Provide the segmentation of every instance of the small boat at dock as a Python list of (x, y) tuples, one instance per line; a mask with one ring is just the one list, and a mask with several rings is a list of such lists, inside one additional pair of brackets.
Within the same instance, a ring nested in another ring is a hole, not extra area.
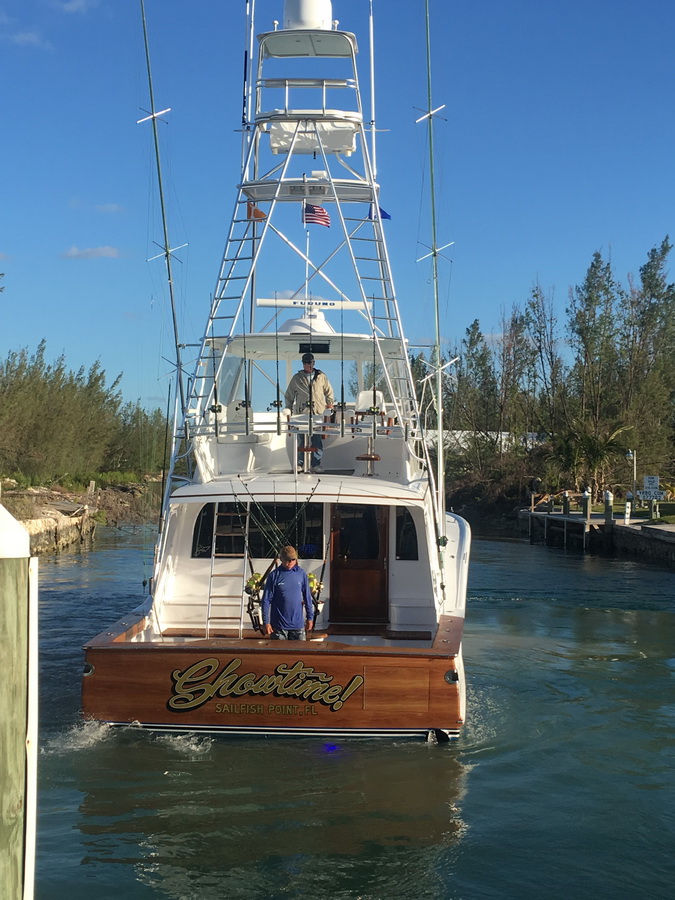
[[(134, 724), (160, 731), (349, 737), (457, 737), (467, 712), (462, 647), (470, 541), (467, 522), (445, 511), (443, 475), (430, 451), (391, 270), (376, 174), (374, 113), (363, 109), (355, 34), (338, 29), (329, 0), (286, 0), (282, 22), (258, 33), (253, 4), (248, 4), (242, 165), (227, 240), (194, 371), (177, 391), (172, 454), (153, 574), (146, 603), (85, 644), (83, 716), (117, 725)], [(282, 548), (291, 545), (309, 578), (316, 623), (305, 640), (272, 640), (263, 627), (262, 592)]]

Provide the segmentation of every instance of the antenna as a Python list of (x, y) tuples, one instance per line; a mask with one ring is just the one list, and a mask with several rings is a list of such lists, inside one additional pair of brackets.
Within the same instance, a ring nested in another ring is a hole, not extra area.
[(373, 6), (373, 0), (369, 0), (369, 45), (370, 67), (370, 92), (371, 114), (371, 145), (372, 169), (373, 179), (375, 179), (377, 172), (376, 145), (375, 104), (375, 83), (374, 60), (374, 29)]
[(431, 251), (420, 259), (431, 257), (435, 320), (435, 328), (434, 365), (436, 381), (437, 431), (437, 464), (436, 483), (438, 524), (437, 522), (439, 548), (447, 543), (445, 520), (445, 473), (443, 435), (443, 380), (440, 345), (440, 320), (438, 278), (438, 261), (439, 251), (451, 245), (439, 248), (437, 243), (435, 181), (433, 130), (433, 118), (445, 105), (434, 108), (432, 102), (431, 50), (429, 0), (425, 0), (427, 80), (427, 112), (417, 119), (416, 123), (427, 120), (430, 172), (431, 232)]
[(175, 354), (177, 377), (177, 384), (180, 398), (181, 412), (185, 414), (185, 400), (183, 380), (183, 371), (179, 338), (172, 267), (172, 250), (170, 246), (163, 186), (158, 133), (157, 128), (157, 117), (171, 110), (170, 108), (157, 112), (155, 106), (144, 0), (140, 1), (150, 102), (150, 114), (138, 122), (152, 121), (152, 123), (159, 196), (160, 202), (163, 232), (163, 244), (162, 251), (165, 261), (174, 334)]

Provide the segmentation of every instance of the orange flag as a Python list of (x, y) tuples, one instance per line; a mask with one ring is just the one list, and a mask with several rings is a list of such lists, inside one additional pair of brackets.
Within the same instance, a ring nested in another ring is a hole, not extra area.
[(266, 218), (266, 213), (258, 209), (256, 205), (249, 200), (247, 203), (247, 218), (251, 220), (260, 220)]

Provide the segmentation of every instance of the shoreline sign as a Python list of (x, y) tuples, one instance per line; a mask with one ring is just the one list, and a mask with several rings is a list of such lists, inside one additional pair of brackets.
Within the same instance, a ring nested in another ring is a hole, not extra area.
[(643, 490), (637, 492), (637, 496), (642, 500), (657, 501), (665, 499), (665, 491), (659, 490), (659, 483), (660, 477), (656, 475), (649, 476), (644, 476), (643, 483)]

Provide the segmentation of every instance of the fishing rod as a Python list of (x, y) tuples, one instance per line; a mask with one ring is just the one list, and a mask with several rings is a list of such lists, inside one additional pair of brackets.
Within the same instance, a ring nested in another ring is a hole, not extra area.
[(217, 441), (219, 437), (219, 413), (223, 410), (218, 400), (218, 385), (216, 359), (216, 349), (214, 329), (212, 320), (211, 327), (211, 361), (213, 373), (213, 403), (211, 410), (214, 416), (214, 433)]
[[(269, 539), (270, 533), (277, 541), (281, 541), (281, 547), (292, 532), (304, 510), (311, 501), (321, 479), (317, 479), (306, 501), (301, 504), (293, 517), (283, 531), (282, 531), (270, 514), (266, 512), (262, 506), (257, 500), (241, 477), (241, 475), (238, 475), (239, 480), (246, 491), (250, 499), (250, 503), (255, 505), (258, 509), (260, 513), (260, 519), (250, 512), (253, 522), (259, 526), (263, 535)], [(230, 482), (236, 502), (240, 502), (237, 497), (232, 482)]]
[(162, 500), (159, 513), (158, 530), (161, 532), (163, 522), (164, 510), (164, 496), (166, 485), (167, 454), (168, 446), (169, 422), (172, 387), (170, 380), (167, 395), (167, 406), (165, 422), (165, 435), (162, 464), (161, 496)]
[[(332, 536), (332, 523), (329, 522), (328, 534), (320, 578), (317, 587), (316, 597), (313, 596), (313, 601), (315, 609), (315, 619), (319, 614), (320, 598), (321, 592), (324, 586), (324, 578), (330, 547)], [(341, 480), (335, 503), (335, 508), (338, 505), (343, 484)]]
[(275, 290), (275, 342), (276, 386), (276, 397), (275, 404), (276, 408), (277, 430), (277, 435), (281, 436), (281, 406), (280, 389), (279, 356), (279, 342), (278, 319), (277, 293)]
[(161, 250), (165, 260), (173, 328), (177, 376), (177, 384), (180, 398), (181, 412), (184, 417), (186, 407), (183, 380), (183, 369), (179, 339), (179, 335), (172, 268), (172, 251), (169, 240), (167, 215), (165, 202), (157, 120), (160, 115), (170, 111), (170, 108), (157, 112), (155, 105), (146, 17), (144, 0), (140, 0), (150, 104), (150, 113), (148, 117), (141, 119), (139, 123), (150, 120), (152, 125), (158, 188), (161, 212), (164, 245)]
[(250, 502), (248, 509), (248, 514), (246, 518), (246, 525), (243, 525), (241, 509), (244, 505), (237, 500), (236, 501), (240, 525), (245, 535), (245, 554), (250, 568), (250, 577), (244, 584), (244, 591), (248, 596), (248, 600), (246, 610), (249, 616), (253, 629), (263, 633), (263, 625), (260, 601), (260, 590), (273, 566), (275, 561), (273, 559), (263, 577), (255, 572), (250, 551)]
[[(249, 496), (248, 512), (245, 533), (245, 552), (249, 565), (251, 575), (244, 586), (244, 591), (249, 597), (247, 605), (247, 612), (250, 618), (252, 627), (262, 633), (262, 618), (260, 604), (260, 591), (263, 587), (279, 556), (278, 551), (273, 557), (266, 571), (262, 576), (255, 572), (250, 551), (249, 529), (251, 519), (260, 529), (262, 534), (269, 539), (269, 534), (265, 531), (264, 520), (257, 518), (252, 511), (253, 504), (260, 508), (268, 520), (272, 532), (277, 532), (274, 536), (279, 543), (280, 549), (287, 544), (288, 539), (305, 507), (309, 504), (320, 479), (318, 479), (308, 499), (299, 509), (283, 531), (279, 528), (274, 520), (260, 505), (248, 489), (247, 485), (241, 481)], [(234, 485), (230, 482), (237, 507), (240, 523), (243, 529), (242, 515), (241, 510), (244, 505), (239, 499), (234, 491)]]
[(345, 413), (346, 409), (345, 394), (344, 371), (344, 305), (341, 305), (340, 314), (340, 328), (341, 330), (340, 343), (340, 401), (339, 405), (340, 411), (340, 436), (345, 437)]
[(448, 541), (445, 535), (445, 476), (443, 434), (443, 406), (440, 343), (441, 337), (438, 280), (438, 260), (434, 149), (434, 137), (433, 124), (434, 112), (432, 101), (431, 46), (429, 0), (425, 0), (426, 32), (427, 90), (428, 113), (427, 118), (429, 157), (430, 168), (429, 173), (430, 183), (432, 264), (436, 344), (435, 348), (437, 372), (436, 382), (437, 428), (437, 474), (436, 479), (437, 499), (438, 533), (439, 545)]

